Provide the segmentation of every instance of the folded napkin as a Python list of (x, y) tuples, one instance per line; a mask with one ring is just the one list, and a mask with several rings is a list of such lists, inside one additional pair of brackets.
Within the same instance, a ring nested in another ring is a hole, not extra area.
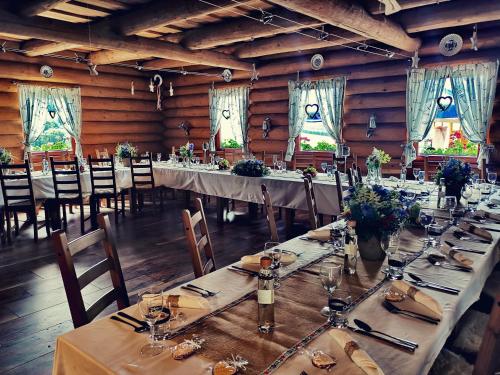
[(307, 232), (306, 237), (310, 238), (311, 239), (322, 241), (329, 241), (330, 239), (330, 229), (318, 229)]
[(329, 332), (330, 335), (341, 348), (343, 348), (346, 353), (352, 361), (368, 375), (383, 375), (383, 372), (375, 362), (365, 351), (361, 349), (357, 343), (346, 331), (339, 329), (331, 329)]
[(459, 224), (459, 228), (463, 230), (464, 231), (474, 234), (486, 240), (491, 241), (493, 240), (491, 233), (490, 233), (484, 229), (478, 227), (473, 224), (464, 222), (463, 222)]
[[(243, 256), (241, 259), (241, 263), (244, 264), (260, 264), (260, 260), (262, 256), (265, 256), (263, 254), (259, 254), (257, 255), (251, 255)], [(287, 253), (282, 253), (281, 258), (281, 262), (286, 263), (292, 263), (296, 261), (297, 257), (295, 254)]]
[(490, 202), (494, 204), (500, 204), (500, 194), (494, 194), (496, 195), (492, 195), (490, 199)]
[(453, 249), (447, 245), (445, 245), (440, 249), (443, 253), (448, 255), (463, 266), (467, 267), (471, 269), (474, 262), (469, 258), (459, 251)]
[(425, 306), (429, 309), (435, 313), (441, 318), (443, 313), (442, 308), (438, 302), (430, 296), (423, 292), (419, 289), (401, 280), (393, 281), (392, 286), (404, 293), (409, 297), (415, 301)]
[(479, 210), (475, 212), (475, 215), (482, 217), (491, 219), (496, 221), (500, 221), (500, 214), (491, 213), (486, 211), (480, 210)]
[(196, 296), (180, 295), (167, 295), (166, 298), (165, 305), (176, 308), (181, 308), (202, 309), (208, 309), (209, 305), (205, 298)]

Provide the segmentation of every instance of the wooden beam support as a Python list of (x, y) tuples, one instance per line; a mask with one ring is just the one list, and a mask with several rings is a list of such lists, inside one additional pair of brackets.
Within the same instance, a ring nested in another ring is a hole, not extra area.
[(92, 52), (89, 57), (93, 64), (99, 65), (103, 65), (133, 60), (138, 60), (149, 57), (149, 55), (134, 52), (130, 52), (113, 50), (102, 50), (100, 51)]
[(419, 48), (421, 41), (417, 38), (412, 38), (398, 25), (384, 17), (380, 20), (374, 18), (360, 6), (344, 0), (270, 0), (271, 2), (282, 6), (297, 12), (308, 15), (324, 22), (353, 32), (358, 34), (410, 52), (414, 51)]
[(172, 60), (166, 59), (154, 59), (143, 63), (143, 67), (150, 69), (165, 69), (183, 67), (195, 65), (193, 63), (189, 63), (181, 61)]
[(19, 9), (19, 13), (27, 17), (33, 17), (39, 15), (39, 14), (50, 10), (62, 3), (68, 2), (70, 0), (30, 0), (28, 1), (23, 1), (19, 2), (19, 6), (17, 8)]
[[(399, 5), (400, 5), (402, 10), (404, 10), (416, 8), (429, 5), (436, 5), (437, 0), (398, 0)], [(383, 4), (377, 0), (370, 0), (366, 2), (365, 8), (372, 14), (384, 14), (385, 9)], [(439, 3), (443, 3), (451, 0), (439, 0)]]
[[(277, 34), (290, 32), (302, 29), (305, 27), (315, 27), (324, 23), (310, 17), (283, 9), (279, 10), (273, 10), (273, 14), (295, 21), (295, 22), (286, 21), (276, 16), (272, 20), (273, 25), (261, 23), (255, 20), (244, 17), (235, 19), (227, 20), (205, 26), (185, 32), (181, 41), (183, 45), (190, 49), (205, 49), (237, 42), (248, 41), (256, 38), (273, 36)], [(259, 13), (251, 13), (252, 17), (259, 19), (262, 15)], [(277, 25), (282, 27), (272, 26)]]
[(400, 22), (408, 33), (413, 33), (420, 32), (428, 30), (445, 28), (491, 21), (500, 20), (500, 1), (482, 0), (468, 1), (470, 0), (458, 0), (454, 1), (404, 12), (399, 15)]
[[(125, 37), (114, 34), (111, 30), (102, 26), (93, 30), (91, 35), (93, 47), (105, 49), (142, 53), (146, 55), (184, 61), (192, 63), (250, 71), (252, 70), (252, 64), (240, 61), (232, 57), (219, 52), (207, 51), (190, 51), (180, 46), (175, 44), (142, 37)], [(77, 44), (83, 46), (89, 46), (89, 36), (88, 27), (84, 25), (68, 25), (67, 23), (54, 20), (32, 19), (23, 19), (7, 11), (0, 9), (0, 33), (15, 34), (22, 37), (34, 38), (58, 42)]]
[(77, 48), (79, 46), (76, 44), (68, 43), (64, 43), (54, 42), (34, 39), (25, 42), (21, 44), (21, 49), (27, 51), (25, 54), (30, 57), (39, 56), (47, 54), (55, 53), (60, 52), (66, 50)]

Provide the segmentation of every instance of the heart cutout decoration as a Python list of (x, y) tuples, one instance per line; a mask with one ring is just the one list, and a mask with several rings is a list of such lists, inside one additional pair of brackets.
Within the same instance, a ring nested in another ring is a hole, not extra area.
[(441, 111), (445, 112), (451, 105), (453, 101), (453, 98), (450, 96), (446, 96), (444, 97), (442, 96), (437, 99), (437, 104)]
[(227, 121), (230, 117), (230, 111), (226, 109), (227, 110), (223, 110), (222, 113), (222, 115)]
[(312, 119), (315, 118), (319, 111), (319, 107), (318, 104), (309, 104), (305, 106), (305, 111), (308, 117), (308, 119)]

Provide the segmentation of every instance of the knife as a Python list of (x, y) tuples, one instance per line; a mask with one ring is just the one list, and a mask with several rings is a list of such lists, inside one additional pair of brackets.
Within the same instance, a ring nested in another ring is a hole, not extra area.
[(486, 253), (485, 251), (470, 249), (466, 249), (459, 246), (455, 245), (449, 241), (445, 241), (446, 244), (451, 247), (455, 250), (457, 250), (465, 252), (473, 253), (482, 255)]
[(460, 290), (442, 285), (426, 281), (425, 281), (416, 275), (412, 273), (408, 273), (409, 277), (413, 279), (417, 286), (424, 287), (435, 290), (444, 292), (445, 293), (453, 294), (455, 295), (459, 294)]
[(243, 268), (236, 266), (231, 266), (231, 267), (227, 269), (231, 270), (246, 273), (249, 275), (254, 276), (258, 276), (258, 272), (257, 272)]
[(479, 243), (487, 244), (491, 244), (492, 242), (490, 241), (477, 238), (471, 236), (459, 231), (455, 231), (453, 234), (455, 237), (461, 240)]
[(483, 227), (481, 228), (487, 231), (500, 232), (500, 229), (491, 228)]
[(119, 311), (117, 314), (122, 317), (132, 321), (136, 323), (141, 325), (142, 326), (148, 327), (148, 326), (147, 322), (139, 320), (132, 316), (122, 311)]
[(380, 340), (410, 352), (414, 352), (416, 348), (415, 346), (411, 345), (401, 342), (380, 336), (370, 332), (366, 331), (350, 326), (346, 327), (356, 333), (357, 333)]

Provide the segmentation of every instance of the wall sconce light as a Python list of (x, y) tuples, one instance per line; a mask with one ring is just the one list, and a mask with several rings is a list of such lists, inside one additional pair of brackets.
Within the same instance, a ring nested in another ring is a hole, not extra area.
[(374, 134), (376, 127), (376, 118), (375, 114), (371, 114), (369, 121), (369, 122), (366, 135), (368, 139), (369, 138)]
[(271, 129), (271, 119), (268, 115), (263, 121), (262, 127), (263, 133), (263, 137), (264, 139), (268, 138), (269, 133)]

